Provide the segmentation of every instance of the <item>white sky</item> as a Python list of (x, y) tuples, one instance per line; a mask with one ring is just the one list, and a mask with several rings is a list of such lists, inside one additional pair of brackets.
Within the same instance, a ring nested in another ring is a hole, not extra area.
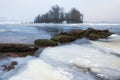
[(93, 21), (97, 22), (101, 21), (112, 22), (120, 22), (120, 0), (0, 0), (0, 18), (2, 17), (3, 19), (3, 17), (16, 21), (33, 21), (35, 17), (39, 14), (42, 14), (47, 12), (51, 7), (51, 6), (56, 5), (56, 4), (65, 9), (65, 11), (69, 11), (72, 7), (74, 7), (81, 11), (82, 14), (83, 12), (85, 19), (84, 17), (84, 21)]

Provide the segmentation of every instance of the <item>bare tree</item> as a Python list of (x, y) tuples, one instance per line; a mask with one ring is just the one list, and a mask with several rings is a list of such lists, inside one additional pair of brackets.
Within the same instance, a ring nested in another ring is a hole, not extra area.
[(62, 23), (63, 21), (67, 21), (69, 23), (82, 23), (83, 21), (83, 14), (82, 14), (76, 9), (75, 8), (71, 9), (72, 10), (68, 13), (65, 13), (63, 8), (60, 8), (60, 7), (56, 5), (52, 7), (51, 10), (50, 9), (47, 13), (40, 16), (40, 15), (37, 16), (34, 21), (36, 23), (43, 23), (41, 22), (48, 23)]

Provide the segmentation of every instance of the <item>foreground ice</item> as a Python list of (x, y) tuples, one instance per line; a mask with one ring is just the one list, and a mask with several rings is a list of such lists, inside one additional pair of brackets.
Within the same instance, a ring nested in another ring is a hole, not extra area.
[(24, 71), (19, 73), (15, 76), (12, 77), (8, 80), (70, 80), (70, 74), (61, 70), (58, 70), (54, 68), (50, 65), (46, 63), (39, 59), (35, 60), (29, 61), (27, 67), (26, 65), (26, 70), (24, 70)]
[[(43, 52), (41, 56), (41, 57), (44, 56), (48, 56), (52, 59), (57, 60), (64, 63), (68, 64), (68, 63), (77, 67), (84, 70), (92, 73), (97, 75), (99, 77), (104, 79), (102, 80), (106, 79), (115, 80), (120, 79), (120, 66), (119, 61), (120, 63), (120, 58), (116, 56), (109, 54), (105, 53), (107, 52), (100, 51), (102, 50), (98, 48), (94, 48), (96, 47), (89, 44), (84, 45), (80, 45), (72, 44), (73, 45), (59, 46), (61, 47), (50, 48), (46, 48)], [(109, 50), (108, 52), (110, 52)]]
[[(116, 40), (113, 40), (117, 37), (113, 36), (109, 39), (107, 40), (101, 40), (96, 42), (94, 41), (92, 42), (86, 39), (78, 40), (72, 43), (59, 46), (55, 47), (51, 47), (45, 48), (39, 56), (40, 57), (34, 57), (28, 56), (24, 58), (8, 58), (7, 60), (3, 60), (0, 64), (1, 65), (13, 61), (17, 61), (18, 63), (18, 64), (15, 69), (9, 72), (2, 72), (2, 68), (1, 70), (0, 79), (5, 80), (119, 80), (120, 78), (120, 66), (119, 61), (120, 63), (120, 57), (114, 55), (110, 53), (114, 52), (119, 53), (119, 49), (120, 45), (118, 43), (116, 48), (111, 47), (116, 45), (109, 43), (110, 41), (114, 42), (115, 41), (116, 43)], [(81, 42), (85, 42), (85, 44), (81, 44)], [(104, 45), (106, 44), (109, 44), (109, 46)], [(116, 51), (113, 49), (117, 49)], [(119, 41), (118, 38), (117, 40)], [(109, 48), (111, 49), (108, 49)]]

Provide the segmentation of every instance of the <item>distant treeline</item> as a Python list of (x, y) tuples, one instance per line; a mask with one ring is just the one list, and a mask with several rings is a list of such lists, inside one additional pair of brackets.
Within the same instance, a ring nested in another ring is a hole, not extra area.
[(79, 11), (75, 8), (72, 8), (70, 12), (66, 13), (65, 14), (64, 9), (59, 7), (59, 6), (56, 5), (52, 7), (51, 10), (49, 10), (46, 14), (40, 15), (39, 15), (35, 18), (34, 23), (61, 23), (65, 21), (68, 23), (83, 23), (83, 14), (79, 13), (81, 12)]

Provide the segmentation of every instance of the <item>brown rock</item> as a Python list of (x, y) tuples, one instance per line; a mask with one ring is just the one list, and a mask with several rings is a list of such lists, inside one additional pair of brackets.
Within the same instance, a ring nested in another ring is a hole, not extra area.
[(9, 52), (8, 51), (7, 56), (14, 57), (25, 57), (29, 55), (35, 55), (33, 54), (37, 51), (35, 50), (33, 51), (21, 52)]
[(27, 44), (19, 44), (5, 43), (0, 43), (0, 52), (22, 52), (31, 51), (39, 49), (33, 45)]
[(40, 47), (55, 46), (59, 45), (58, 44), (58, 42), (52, 40), (42, 39), (38, 39), (37, 41), (36, 39), (34, 43), (36, 43), (34, 44)]
[(50, 40), (53, 40), (59, 42), (63, 44), (64, 43), (66, 43), (76, 40), (76, 38), (72, 36), (64, 35), (57, 35), (59, 36), (55, 36)]
[(83, 38), (85, 36), (83, 35), (85, 31), (83, 30), (74, 30), (70, 32), (69, 31), (68, 35), (71, 36), (75, 37), (76, 39), (81, 38)]

